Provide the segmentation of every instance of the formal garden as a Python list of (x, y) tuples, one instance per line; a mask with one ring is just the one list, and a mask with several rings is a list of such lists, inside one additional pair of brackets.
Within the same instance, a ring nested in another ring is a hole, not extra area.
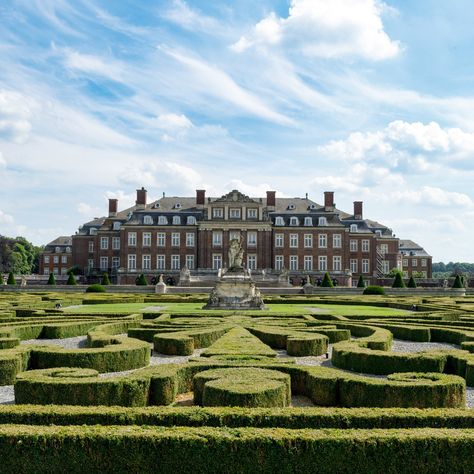
[(3, 472), (96, 472), (113, 467), (116, 472), (255, 472), (257, 465), (259, 472), (389, 472), (474, 472), (474, 411), (474, 298), (399, 296), (266, 296), (266, 310), (255, 311), (202, 310), (208, 295), (96, 294), (73, 292), (5, 292), (0, 294), (0, 455)]

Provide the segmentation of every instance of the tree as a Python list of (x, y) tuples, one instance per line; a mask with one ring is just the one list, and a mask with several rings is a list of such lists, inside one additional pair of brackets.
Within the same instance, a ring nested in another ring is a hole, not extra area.
[(452, 288), (455, 289), (463, 288), (461, 277), (459, 274), (457, 275), (456, 275)]
[(143, 273), (139, 275), (136, 280), (136, 285), (142, 286), (146, 286), (148, 284), (146, 278)]
[(408, 288), (417, 288), (417, 285), (415, 279), (413, 275), (411, 275), (407, 285)]
[(22, 274), (37, 273), (39, 268), (39, 255), (43, 248), (35, 246), (23, 237), (10, 238), (5, 236), (0, 236), (0, 272), (2, 271), (7, 272), (12, 271), (16, 274)]
[(7, 283), (9, 285), (16, 285), (16, 281), (14, 275), (15, 274), (11, 271), (10, 271), (8, 276)]
[(334, 287), (333, 283), (330, 277), (328, 272), (326, 272), (323, 278), (321, 286), (324, 287), (330, 287), (330, 288)]
[(365, 282), (362, 276), (363, 275), (360, 275), (358, 280), (357, 287), (358, 288), (365, 288)]
[(4, 285), (4, 278), (2, 273), (0, 271), (0, 285)]
[(56, 285), (56, 281), (55, 277), (53, 273), (51, 273), (50, 272), (49, 277), (47, 284), (50, 285), (54, 285), (52, 286)]
[(67, 283), (65, 284), (70, 285), (77, 285), (77, 282), (73, 272), (70, 272), (68, 278)]
[(101, 285), (102, 285), (106, 286), (111, 284), (108, 273), (106, 272), (104, 272), (102, 276)]
[(402, 273), (399, 271), (398, 271), (395, 276), (394, 283), (393, 281), (392, 288), (405, 288), (406, 286), (404, 282), (402, 277)]

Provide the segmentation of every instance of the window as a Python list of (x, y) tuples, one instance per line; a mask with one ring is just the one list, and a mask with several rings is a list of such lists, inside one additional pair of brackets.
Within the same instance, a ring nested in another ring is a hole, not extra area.
[(231, 208), (229, 211), (229, 217), (232, 219), (240, 219), (241, 217), (241, 209), (239, 208)]
[(247, 232), (247, 245), (250, 246), (255, 247), (257, 244), (257, 232), (251, 231), (253, 232)]
[(186, 255), (186, 264), (187, 268), (191, 270), (195, 268), (194, 261), (194, 255)]
[(213, 254), (212, 259), (212, 266), (213, 270), (219, 270), (221, 267), (222, 269), (222, 255), (220, 254)]
[(61, 268), (61, 275), (66, 275), (67, 269), (68, 268)]
[(421, 265), (422, 267), (426, 267), (427, 265), (427, 259), (421, 259)]
[(283, 217), (279, 216), (275, 218), (275, 225), (278, 226), (283, 226), (285, 225)]
[(134, 254), (129, 254), (128, 257), (128, 270), (131, 271), (135, 271), (136, 269), (136, 255)]
[(89, 270), (93, 269), (94, 265), (94, 260), (92, 259), (88, 259), (88, 268)]
[(172, 255), (171, 258), (171, 270), (179, 270), (180, 268), (180, 255)]
[(369, 268), (369, 259), (362, 259), (362, 273), (366, 273), (365, 274), (369, 273), (370, 269)]
[(171, 243), (172, 247), (179, 247), (180, 245), (180, 233), (174, 233), (174, 231), (171, 235)]
[(100, 257), (100, 269), (104, 271), (108, 269), (108, 257)]
[(173, 216), (172, 223), (174, 225), (181, 225), (181, 217), (179, 216)]
[(307, 248), (312, 248), (313, 246), (313, 235), (311, 234), (304, 234), (304, 247)]
[(97, 229), (95, 228), (90, 228), (89, 233), (89, 235), (97, 235)]
[(166, 216), (159, 216), (158, 219), (158, 225), (166, 225), (168, 224), (168, 220)]
[(384, 254), (384, 256), (387, 252), (388, 254), (388, 244), (381, 244), (380, 247), (380, 253)]
[(385, 259), (382, 263), (383, 273), (386, 274), (384, 275), (389, 274), (390, 270), (390, 262), (386, 260)]
[(358, 231), (358, 227), (357, 224), (351, 224), (350, 227), (350, 232), (353, 233), (354, 233)]
[(63, 264), (67, 264), (68, 258), (67, 256), (62, 256), (61, 259), (61, 263)]
[(247, 257), (247, 268), (251, 270), (256, 270), (257, 268), (257, 256), (253, 254), (248, 254)]
[(120, 257), (114, 256), (116, 257), (112, 257), (112, 263), (111, 268), (115, 270), (119, 268), (120, 266)]
[(290, 248), (298, 248), (298, 234), (290, 234), (289, 237), (289, 244)]
[(327, 271), (327, 256), (319, 256), (318, 259), (318, 267), (319, 271)]
[(120, 248), (120, 237), (113, 237), (112, 240), (112, 249), (115, 250), (119, 250)]
[(212, 234), (212, 242), (214, 247), (221, 246), (222, 246), (222, 232), (220, 231), (214, 231)]
[(288, 210), (293, 210), (295, 209), (295, 205), (293, 204), (289, 204), (288, 206)]
[(71, 253), (71, 247), (66, 247), (66, 253)]
[(57, 275), (59, 272), (57, 267), (54, 267), (53, 269), (53, 273)]
[(212, 213), (212, 217), (215, 218), (219, 218), (219, 219), (223, 218), (223, 208), (213, 208)]
[(342, 244), (342, 241), (341, 234), (333, 234), (333, 248), (341, 248)]
[(89, 253), (93, 253), (94, 251), (94, 243), (93, 241), (89, 241), (88, 244), (88, 249)]
[(336, 271), (341, 271), (341, 256), (333, 256), (333, 270)]
[(186, 233), (186, 247), (194, 247), (195, 243), (195, 235), (192, 231), (191, 233)]
[(196, 218), (193, 216), (188, 216), (187, 219), (187, 225), (195, 225), (196, 223)]
[(159, 232), (158, 234), (157, 232), (157, 246), (160, 247), (165, 247), (166, 241), (166, 234), (164, 233)]
[(281, 255), (276, 255), (275, 258), (275, 270), (279, 271), (283, 269), (284, 266), (283, 261), (283, 256)]
[(50, 257), (47, 255), (45, 255), (44, 258), (44, 262), (45, 264), (49, 264), (50, 260)]
[(412, 267), (417, 267), (418, 263), (417, 259), (412, 259)]
[(319, 234), (319, 248), (327, 248), (327, 234)]
[(257, 209), (251, 208), (249, 209), (247, 209), (247, 218), (250, 219), (256, 219), (258, 215), (257, 213)]
[(55, 247), (55, 253), (60, 253), (60, 247)]
[(291, 257), (290, 255), (290, 270), (294, 271), (298, 270), (298, 256), (296, 256), (292, 255)]
[(131, 246), (136, 246), (136, 242), (137, 234), (136, 232), (129, 232), (128, 235), (128, 245)]
[(284, 246), (284, 234), (275, 234), (275, 247), (276, 247), (280, 248)]
[(304, 260), (303, 264), (304, 270), (308, 271), (312, 271), (313, 269), (313, 257), (311, 256), (304, 256)]
[(49, 275), (49, 270), (48, 268), (44, 268), (43, 273), (45, 275)]
[(358, 241), (353, 239), (351, 239), (350, 242), (350, 251), (353, 252), (357, 252), (358, 250)]
[(148, 215), (144, 216), (144, 217), (143, 221), (145, 225), (149, 225), (153, 224), (153, 220), (151, 216)]
[(298, 218), (293, 216), (293, 217), (290, 218), (290, 226), (298, 226), (299, 224), (299, 220)]
[(361, 244), (362, 250), (362, 252), (369, 252), (370, 248), (370, 241), (368, 240), (362, 240)]
[(58, 264), (59, 262), (59, 256), (54, 256), (53, 258), (53, 262), (54, 264)]
[(151, 245), (151, 232), (144, 232), (142, 236), (142, 245), (145, 247), (150, 247)]
[(318, 222), (318, 226), (327, 226), (327, 218), (325, 217), (319, 217)]
[(119, 222), (114, 222), (113, 225), (113, 230), (120, 230), (121, 226), (121, 223)]
[(312, 218), (310, 217), (305, 217), (304, 220), (304, 226), (312, 226)]
[(382, 235), (382, 231), (380, 230), (376, 230), (375, 233), (377, 237), (381, 237)]
[(143, 255), (142, 258), (142, 269), (145, 270), (150, 270), (151, 268), (151, 255)]
[(408, 259), (403, 259), (403, 267), (408, 267)]
[(358, 264), (357, 259), (350, 259), (350, 271), (353, 273), (357, 273), (358, 271)]
[(157, 270), (165, 270), (165, 255), (157, 255), (157, 264), (156, 266)]
[(181, 203), (176, 203), (174, 206), (175, 209), (181, 209), (182, 207)]

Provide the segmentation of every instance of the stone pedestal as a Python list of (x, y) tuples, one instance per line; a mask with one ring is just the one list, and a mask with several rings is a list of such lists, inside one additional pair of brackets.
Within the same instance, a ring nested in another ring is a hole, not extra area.
[(165, 294), (167, 290), (167, 286), (164, 282), (163, 279), (163, 275), (161, 274), (158, 282), (155, 286), (155, 293), (160, 294)]
[(207, 304), (204, 309), (255, 310), (261, 310), (265, 308), (260, 292), (248, 274), (242, 269), (230, 270), (221, 277), (212, 291)]

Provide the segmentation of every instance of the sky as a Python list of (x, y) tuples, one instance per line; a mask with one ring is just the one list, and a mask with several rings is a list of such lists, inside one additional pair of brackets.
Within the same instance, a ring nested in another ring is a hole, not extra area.
[(137, 187), (147, 187), (150, 201), (163, 195), (194, 196), (196, 189), (206, 189), (208, 196), (219, 196), (235, 188), (252, 196), (264, 196), (266, 190), (276, 190), (279, 197), (308, 196), (321, 204), (324, 191), (334, 191), (337, 207), (351, 213), (353, 201), (364, 200), (364, 216), (389, 226), (398, 237), (411, 239), (422, 245), (437, 261), (474, 261), (472, 238), (474, 229), (474, 63), (472, 57), (474, 6), (471, 0), (385, 0), (260, 0), (218, 1), (152, 0), (145, 2), (125, 0), (1, 0), (0, 13), (0, 235), (22, 235), (38, 244), (45, 244), (60, 235), (72, 235), (82, 223), (107, 213), (107, 198), (118, 198), (120, 210), (133, 204)]

